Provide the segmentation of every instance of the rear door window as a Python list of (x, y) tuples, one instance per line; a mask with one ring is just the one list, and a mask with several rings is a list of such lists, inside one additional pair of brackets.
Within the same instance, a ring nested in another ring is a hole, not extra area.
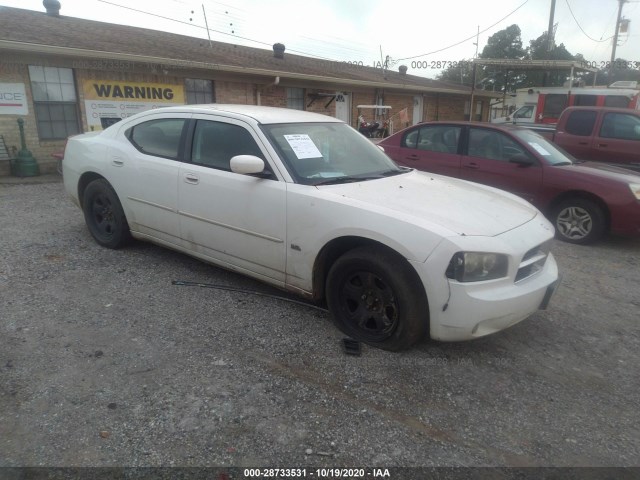
[(138, 150), (145, 154), (178, 160), (181, 141), (187, 119), (159, 119), (141, 123), (129, 129), (126, 133), (127, 138)]
[(590, 136), (596, 121), (597, 112), (593, 111), (575, 111), (570, 113), (566, 123), (565, 129), (567, 133), (579, 136)]
[(418, 134), (416, 148), (419, 150), (456, 154), (458, 150), (458, 143), (462, 127), (450, 125), (438, 125), (436, 126), (425, 126), (418, 129)]
[(600, 137), (627, 140), (633, 140), (640, 141), (640, 117), (634, 115), (621, 113), (607, 113), (604, 117), (600, 131)]

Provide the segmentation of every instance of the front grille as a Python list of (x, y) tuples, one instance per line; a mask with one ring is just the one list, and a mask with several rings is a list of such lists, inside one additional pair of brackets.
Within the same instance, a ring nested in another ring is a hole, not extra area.
[(521, 260), (515, 280), (516, 283), (534, 275), (542, 269), (548, 256), (551, 242), (548, 241), (526, 252)]

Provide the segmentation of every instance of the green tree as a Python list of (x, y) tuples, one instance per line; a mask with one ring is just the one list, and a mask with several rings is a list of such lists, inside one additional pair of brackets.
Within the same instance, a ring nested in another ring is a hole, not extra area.
[[(521, 36), (521, 31), (517, 24), (513, 24), (489, 37), (487, 43), (479, 55), (480, 58), (507, 59), (521, 59), (526, 55), (526, 51), (523, 47)], [(502, 91), (505, 84), (505, 69), (501, 67), (477, 67), (476, 81), (477, 87), (491, 90)], [(470, 86), (472, 82), (472, 73), (473, 67), (470, 62), (452, 66), (442, 72), (437, 79), (451, 82), (464, 84)]]
[(437, 77), (438, 80), (447, 81), (447, 82), (461, 84), (471, 86), (472, 82), (473, 66), (472, 62), (473, 58), (468, 60), (464, 60), (453, 65), (442, 71)]
[[(527, 58), (533, 60), (575, 60), (576, 58), (566, 48), (564, 44), (556, 45), (554, 40), (549, 50), (548, 33), (545, 32), (537, 38), (531, 41), (527, 51)], [(538, 70), (532, 70), (527, 72), (525, 84), (522, 86), (562, 86), (569, 77), (571, 71), (559, 70), (550, 70), (546, 71)]]
[[(485, 59), (508, 59), (519, 60), (524, 58), (527, 52), (523, 47), (521, 35), (521, 30), (518, 25), (514, 24), (489, 37), (487, 43), (478, 57)], [(488, 66), (478, 69), (477, 81), (482, 88), (496, 91), (513, 90), (521, 80), (516, 71), (500, 66)]]
[(523, 47), (521, 36), (521, 31), (518, 25), (513, 24), (489, 37), (487, 43), (479, 56), (481, 58), (504, 59), (521, 59), (525, 57), (526, 51)]

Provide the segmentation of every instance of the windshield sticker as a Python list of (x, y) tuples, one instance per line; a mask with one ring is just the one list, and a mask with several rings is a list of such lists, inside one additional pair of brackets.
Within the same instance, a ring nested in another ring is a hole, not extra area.
[(322, 158), (322, 155), (308, 134), (291, 134), (289, 135), (284, 135), (284, 137), (292, 148), (298, 159), (317, 158)]
[(549, 156), (552, 154), (539, 144), (535, 142), (528, 142), (531, 147), (535, 149), (538, 153), (544, 156)]

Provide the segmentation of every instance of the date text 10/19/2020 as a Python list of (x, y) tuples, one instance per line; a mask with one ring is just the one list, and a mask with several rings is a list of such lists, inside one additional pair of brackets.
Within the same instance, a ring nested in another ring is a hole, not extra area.
[(321, 479), (326, 478), (346, 478), (350, 479), (357, 478), (374, 478), (391, 479), (391, 474), (389, 469), (383, 468), (246, 468), (243, 472), (243, 478), (277, 479), (286, 478), (317, 478)]

